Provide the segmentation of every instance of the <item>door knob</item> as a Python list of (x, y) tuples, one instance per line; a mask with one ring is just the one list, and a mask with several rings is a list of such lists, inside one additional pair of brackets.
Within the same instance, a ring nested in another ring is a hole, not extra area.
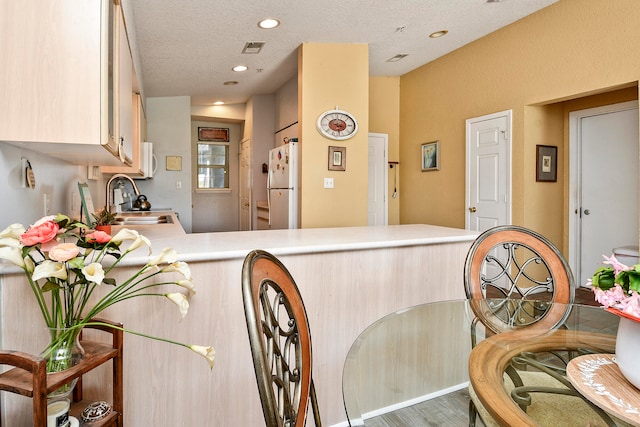
[(469, 210), (471, 213), (475, 213), (477, 211), (476, 207), (470, 207)]
[(585, 215), (589, 215), (590, 214), (590, 210), (588, 209), (586, 209), (583, 211)]

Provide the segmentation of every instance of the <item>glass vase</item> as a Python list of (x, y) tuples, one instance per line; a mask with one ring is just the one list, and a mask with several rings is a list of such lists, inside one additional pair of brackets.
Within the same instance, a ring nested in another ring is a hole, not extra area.
[[(84, 357), (85, 353), (84, 349), (81, 345), (79, 339), (81, 328), (49, 328), (50, 338), (50, 342), (40, 355), (47, 360), (46, 370), (48, 374), (61, 372), (79, 363)], [(54, 399), (68, 397), (77, 383), (77, 378), (47, 395), (50, 399)]]

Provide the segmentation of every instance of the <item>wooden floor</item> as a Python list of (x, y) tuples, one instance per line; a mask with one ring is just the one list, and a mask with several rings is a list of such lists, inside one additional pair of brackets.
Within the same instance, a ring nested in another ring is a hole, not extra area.
[[(433, 426), (464, 427), (469, 425), (468, 408), (470, 396), (466, 388), (455, 392), (399, 410), (373, 418), (365, 420), (365, 427), (373, 427), (418, 426)], [(477, 416), (476, 426), (480, 427), (484, 427), (482, 421)]]
[[(464, 427), (469, 425), (468, 407), (469, 401), (469, 394), (467, 389), (463, 389), (456, 392), (399, 410), (364, 421), (366, 427), (391, 427), (400, 425), (415, 426), (433, 426)], [(592, 290), (585, 288), (577, 288), (575, 295), (575, 303), (595, 306), (599, 305), (594, 299)], [(484, 423), (477, 417), (476, 426), (484, 427)]]

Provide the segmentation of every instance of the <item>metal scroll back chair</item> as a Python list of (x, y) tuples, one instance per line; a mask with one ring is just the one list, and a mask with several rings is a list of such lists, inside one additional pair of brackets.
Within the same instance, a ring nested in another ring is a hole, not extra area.
[(305, 308), (299, 291), (290, 273), (276, 257), (262, 250), (254, 250), (246, 256), (242, 271), (242, 289), (245, 315), (258, 388), (265, 420), (267, 427), (303, 427), (306, 421), (308, 405), (310, 401), (316, 426), (320, 427), (321, 423), (312, 376), (312, 360), (311, 337)]
[[(480, 235), (471, 246), (466, 259), (464, 273), (465, 294), (469, 300), (483, 300), (489, 298), (498, 298), (502, 300), (489, 310), (474, 310), (476, 317), (473, 324), (472, 339), (475, 346), (475, 326), (479, 320), (491, 334), (522, 327), (533, 327), (543, 329), (553, 329), (563, 324), (570, 313), (565, 306), (554, 306), (544, 302), (572, 304), (575, 294), (575, 281), (568, 264), (558, 249), (545, 237), (531, 230), (513, 225), (505, 225), (491, 228)], [(479, 304), (472, 304), (472, 308), (479, 307)]]
[[(480, 235), (472, 245), (467, 256), (464, 273), (465, 292), (476, 317), (472, 323), (472, 347), (476, 342), (477, 324), (481, 323), (489, 335), (515, 329), (530, 328), (549, 330), (563, 327), (570, 313), (570, 308), (575, 296), (575, 281), (568, 264), (558, 249), (545, 237), (531, 230), (519, 226), (505, 225), (491, 228)], [(577, 412), (583, 412), (577, 393), (562, 374), (568, 360), (572, 355), (564, 356), (553, 352), (550, 356), (560, 363), (537, 360), (535, 355), (523, 355), (514, 359), (505, 372), (513, 385), (512, 396), (524, 411), (533, 403), (529, 393), (552, 393), (551, 399), (565, 404), (569, 417), (576, 417)], [(470, 386), (469, 421), (471, 426), (475, 425), (476, 416), (479, 411), (486, 426), (497, 425), (477, 398), (474, 391)], [(611, 425), (612, 421), (602, 411), (586, 402), (601, 417), (592, 425)], [(532, 365), (544, 372), (524, 372), (517, 369)], [(524, 388), (523, 375), (530, 386)], [(568, 399), (564, 395), (576, 396)], [(545, 398), (540, 394), (538, 399)], [(575, 411), (567, 410), (574, 407)]]

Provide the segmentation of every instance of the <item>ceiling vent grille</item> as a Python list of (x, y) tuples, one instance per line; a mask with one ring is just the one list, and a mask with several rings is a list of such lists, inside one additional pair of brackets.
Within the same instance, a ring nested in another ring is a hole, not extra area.
[(244, 47), (242, 51), (242, 54), (258, 54), (264, 46), (266, 42), (247, 42)]

